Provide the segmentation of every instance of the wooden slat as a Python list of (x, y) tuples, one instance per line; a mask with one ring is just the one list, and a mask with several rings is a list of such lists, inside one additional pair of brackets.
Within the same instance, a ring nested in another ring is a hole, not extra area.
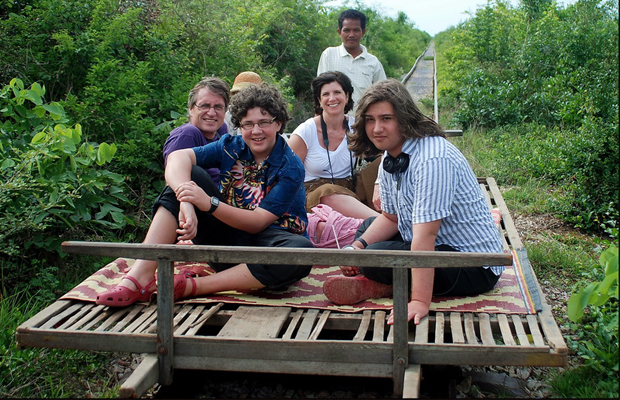
[(78, 310), (81, 308), (81, 304), (73, 304), (68, 308), (57, 314), (41, 325), (40, 329), (48, 329), (54, 327), (59, 324), (65, 319), (68, 318)]
[(464, 313), (463, 318), (464, 316), (464, 322), (466, 338), (468, 344), (479, 344), (475, 330), (474, 321), (474, 317), (472, 313)]
[(521, 346), (529, 346), (531, 345), (528, 338), (523, 326), (521, 318), (517, 315), (512, 315), (513, 326), (515, 327), (515, 330)]
[(483, 344), (489, 346), (496, 344), (494, 339), (492, 329), (490, 322), (490, 318), (489, 314), (485, 313), (478, 314), (479, 327), (481, 339)]
[(282, 339), (286, 340), (291, 339), (294, 332), (297, 327), (297, 326), (303, 315), (303, 309), (299, 309), (294, 312), (291, 321), (287, 329), (282, 338)]
[(362, 319), (360, 323), (360, 325), (353, 339), (351, 340), (356, 341), (363, 341), (368, 331), (369, 326), (370, 326), (372, 311), (370, 310), (365, 310), (363, 313)]
[(175, 336), (184, 334), (189, 328), (200, 316), (205, 307), (204, 305), (192, 306), (194, 305), (184, 305), (181, 309), (175, 316), (174, 321), (174, 327), (175, 325), (174, 334)]
[(375, 314), (373, 331), (373, 335), (372, 342), (384, 342), (384, 336), (386, 321), (386, 311), (376, 311)]
[(526, 318), (528, 322), (528, 327), (533, 340), (535, 346), (545, 346), (544, 339), (541, 333), (538, 325), (538, 321), (535, 315), (527, 315)]
[(189, 336), (196, 335), (203, 325), (214, 315), (216, 315), (223, 305), (225, 303), (219, 303), (214, 305), (208, 309), (206, 313), (202, 314), (199, 319), (192, 323), (189, 327), (189, 330), (184, 334)]
[(513, 336), (506, 314), (498, 314), (497, 316), (500, 329), (502, 335), (503, 341), (507, 346), (517, 346)]
[(491, 209), (493, 208), (493, 204), (492, 203), (491, 198), (485, 184), (484, 183), (480, 183), (479, 185), (481, 189), (482, 194), (486, 201), (488, 207)]
[(71, 330), (78, 330), (80, 327), (83, 330), (88, 330), (92, 326), (98, 322), (98, 318), (102, 316), (102, 312), (105, 307), (101, 305), (97, 305), (92, 307), (88, 313), (83, 317), (77, 321), (71, 326), (66, 329)]
[(243, 338), (276, 338), (285, 322), (290, 314), (292, 308), (284, 307), (260, 307), (240, 306), (226, 324), (220, 331), (217, 336), (220, 337)]
[[(128, 309), (123, 308), (117, 311), (113, 311), (116, 310), (112, 308), (108, 308), (109, 316), (94, 330), (97, 332), (105, 331), (119, 320), (128, 313)], [(135, 309), (140, 310), (144, 306), (136, 304), (130, 309)]]
[(396, 396), (402, 396), (404, 388), (404, 375), (406, 367), (409, 365), (408, 342), (408, 306), (410, 294), (407, 282), (408, 282), (409, 271), (404, 269), (393, 269), (393, 307), (392, 314), (394, 319), (393, 358), (393, 391)]
[(555, 321), (548, 305), (543, 304), (543, 311), (537, 314), (543, 331), (550, 347), (560, 354), (568, 354), (568, 348), (564, 340), (560, 330)]
[[(496, 228), (498, 228), (498, 232), (502, 242), (502, 247), (505, 252), (511, 251), (501, 226), (501, 224)], [(490, 196), (485, 184), (481, 183), (480, 186), (488, 206), (491, 211), (494, 207)]]
[(499, 208), (502, 214), (502, 220), (504, 221), (504, 225), (508, 238), (513, 249), (518, 249), (523, 248), (523, 245), (516, 229), (511, 215), (509, 214), (508, 209), (494, 178), (488, 177), (487, 182), (491, 193), (496, 204)]
[(58, 314), (62, 312), (66, 309), (72, 306), (73, 302), (66, 300), (59, 300), (42, 310), (37, 313), (37, 314), (20, 325), (20, 329), (26, 330), (32, 328), (39, 328), (51, 318)]
[(158, 284), (157, 289), (157, 328), (156, 335), (157, 339), (156, 352), (158, 359), (159, 376), (158, 381), (163, 385), (168, 385), (172, 384), (174, 367), (175, 347), (173, 332), (174, 302), (174, 262), (165, 258), (160, 258), (158, 264), (156, 274)]
[(274, 247), (185, 245), (163, 244), (86, 242), (64, 242), (62, 245), (63, 251), (68, 253), (135, 258), (154, 260), (165, 260), (193, 262), (205, 262), (214, 261), (230, 263), (254, 263), (308, 265), (348, 265), (402, 269), (410, 269), (412, 265), (418, 268), (434, 268), (438, 265), (448, 268), (475, 267), (489, 265), (511, 265), (513, 256), (501, 253), (445, 252), (426, 251), (366, 250), (362, 252), (352, 252), (347, 250), (335, 249), (305, 248), (303, 252), (296, 248)]
[(315, 322), (318, 316), (319, 310), (313, 309), (309, 309), (305, 311), (303, 319), (301, 324), (295, 337), (296, 340), (307, 340), (311, 333)]
[(422, 378), (421, 365), (417, 364), (409, 365), (405, 370), (404, 381), (403, 398), (419, 398), (421, 380)]
[(99, 315), (98, 315), (90, 321), (80, 329), (82, 331), (95, 330), (113, 314), (112, 310), (104, 306), (99, 306), (101, 311)]
[(77, 321), (81, 320), (84, 315), (88, 313), (89, 310), (93, 307), (94, 303), (88, 303), (86, 304), (82, 304), (80, 308), (77, 309), (73, 315), (72, 315), (64, 322), (57, 328), (60, 329), (72, 329), (71, 326), (75, 324)]
[(444, 343), (445, 326), (445, 322), (444, 313), (440, 312), (437, 312), (435, 318), (435, 342), (436, 344), (440, 344)]
[(122, 332), (123, 328), (132, 322), (136, 316), (140, 315), (143, 309), (144, 308), (140, 308), (134, 307), (136, 308), (130, 308), (129, 312), (112, 327), (107, 331), (112, 332)]
[(149, 389), (158, 382), (159, 376), (159, 368), (157, 356), (152, 354), (147, 354), (142, 361), (129, 377), (122, 385), (119, 392), (120, 398), (139, 398)]
[(463, 333), (463, 329), (461, 321), (461, 313), (451, 312), (450, 315), (450, 323), (452, 338), (452, 342), (456, 344), (465, 344), (465, 339)]
[(326, 310), (322, 312), (320, 317), (317, 323), (309, 337), (308, 340), (317, 340), (331, 312), (328, 310)]
[(410, 364), (455, 365), (486, 365), (535, 366), (562, 366), (564, 357), (558, 356), (543, 348), (532, 346), (475, 346), (467, 344), (455, 345), (448, 344), (440, 346), (434, 345), (418, 345), (412, 344), (410, 351)]
[(421, 319), (418, 325), (416, 326), (415, 331), (415, 343), (428, 343), (429, 321), (429, 320), (428, 316), (425, 316), (425, 317)]
[(173, 321), (174, 332), (176, 333), (179, 328), (180, 328), (181, 322), (185, 320), (191, 313), (194, 309), (194, 306), (193, 306), (189, 304), (184, 304), (176, 310), (175, 311)]
[(150, 326), (152, 322), (157, 320), (158, 314), (158, 310), (156, 305), (152, 305), (147, 307), (144, 311), (125, 328), (122, 331), (129, 334), (135, 332), (141, 332), (146, 329)]
[(389, 325), (388, 335), (386, 341), (386, 342), (391, 343), (393, 343), (394, 337), (394, 325)]

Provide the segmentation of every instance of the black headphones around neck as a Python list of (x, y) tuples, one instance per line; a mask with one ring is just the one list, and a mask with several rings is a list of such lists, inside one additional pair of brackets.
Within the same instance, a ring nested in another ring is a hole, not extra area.
[(392, 174), (395, 173), (401, 173), (407, 170), (409, 163), (409, 154), (403, 152), (399, 156), (395, 158), (388, 154), (386, 156), (383, 161), (383, 169), (387, 172)]

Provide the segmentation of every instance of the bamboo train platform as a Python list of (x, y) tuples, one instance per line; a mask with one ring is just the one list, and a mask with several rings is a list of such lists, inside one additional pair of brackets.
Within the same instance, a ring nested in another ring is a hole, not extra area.
[[(111, 308), (77, 300), (58, 300), (18, 327), (16, 335), (19, 346), (58, 348), (100, 351), (147, 353), (142, 362), (120, 389), (120, 397), (140, 397), (155, 384), (170, 385), (174, 379), (174, 369), (186, 369), (388, 378), (393, 379), (395, 395), (411, 398), (418, 397), (423, 365), (485, 365), (562, 367), (567, 365), (568, 349), (529, 263), (527, 255), (494, 178), (478, 178), (490, 207), (502, 211), (501, 233), (507, 253), (494, 254), (482, 253), (375, 251), (353, 252), (335, 249), (305, 249), (205, 246), (154, 245), (115, 243), (64, 242), (63, 250), (69, 253), (159, 260), (157, 304), (138, 303), (124, 308)], [(258, 262), (327, 265), (381, 266), (395, 268), (393, 304), (396, 319), (394, 325), (386, 325), (389, 310), (382, 309), (345, 312), (309, 307), (283, 307), (220, 302), (204, 303), (173, 303), (173, 262), (180, 261)], [(539, 297), (535, 312), (519, 314), (478, 310), (469, 312), (433, 311), (416, 326), (406, 321), (408, 268), (426, 268), (435, 266), (462, 267), (512, 264), (514, 255), (518, 256), (521, 268), (534, 276), (532, 291)]]

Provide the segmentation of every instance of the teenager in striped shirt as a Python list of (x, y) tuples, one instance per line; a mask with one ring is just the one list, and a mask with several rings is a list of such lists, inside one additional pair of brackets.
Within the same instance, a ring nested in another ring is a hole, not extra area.
[[(490, 212), (473, 171), (460, 151), (448, 141), (439, 125), (419, 111), (405, 86), (395, 79), (390, 79), (373, 84), (361, 97), (357, 110), (354, 132), (349, 141), (351, 149), (357, 157), (384, 151), (385, 159), (379, 171), (382, 212), (378, 217), (367, 219), (360, 227), (352, 246), (355, 250), (378, 249), (424, 251), (502, 252), (501, 241)], [(445, 268), (412, 268), (410, 278), (411, 297), (408, 306), (408, 319), (416, 324), (428, 314), (432, 295), (472, 295), (485, 292), (493, 288), (503, 271), (503, 267)], [(329, 278), (324, 285), (324, 293), (335, 304), (352, 304), (371, 298), (384, 297), (392, 295), (392, 268), (342, 267), (343, 276)], [(392, 314), (387, 324), (394, 323)]]

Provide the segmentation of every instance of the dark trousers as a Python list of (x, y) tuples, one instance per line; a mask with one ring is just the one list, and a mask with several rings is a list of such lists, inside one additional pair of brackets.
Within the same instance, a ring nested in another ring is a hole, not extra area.
[[(278, 247), (313, 248), (312, 244), (308, 238), (276, 227), (269, 227), (259, 233), (253, 234), (233, 228), (218, 219), (214, 216), (195, 207), (198, 223), (197, 235), (193, 240), (194, 244), (203, 245)], [(247, 264), (252, 275), (262, 284), (271, 289), (280, 289), (307, 276), (311, 270), (311, 266), (302, 266), (286, 264), (271, 265), (263, 264)], [(154, 215), (160, 207), (164, 207), (178, 220), (180, 205), (173, 190), (167, 185), (155, 201), (152, 211)], [(202, 168), (194, 166), (192, 170), (191, 179), (210, 196), (217, 196), (221, 201), (225, 200), (207, 172)], [(232, 267), (237, 264), (210, 262), (209, 264), (215, 271), (221, 271)]]
[[(474, 295), (486, 292), (492, 289), (498, 281), (499, 277), (493, 273), (491, 269), (482, 267), (456, 268), (443, 268), (439, 267), (435, 269), (433, 288), (433, 295), (437, 296), (441, 295), (460, 296)], [(369, 267), (361, 267), (360, 270), (367, 278), (381, 283), (393, 285), (393, 272), (392, 268)], [(404, 241), (401, 235), (398, 234), (389, 240), (370, 244), (366, 249), (380, 250), (399, 250), (410, 251), (411, 242)], [(356, 233), (356, 238), (360, 237), (370, 225), (375, 217), (370, 217), (361, 224)], [(435, 247), (435, 251), (459, 251), (448, 245), (440, 245)], [(411, 286), (411, 274), (408, 274), (409, 286)]]

